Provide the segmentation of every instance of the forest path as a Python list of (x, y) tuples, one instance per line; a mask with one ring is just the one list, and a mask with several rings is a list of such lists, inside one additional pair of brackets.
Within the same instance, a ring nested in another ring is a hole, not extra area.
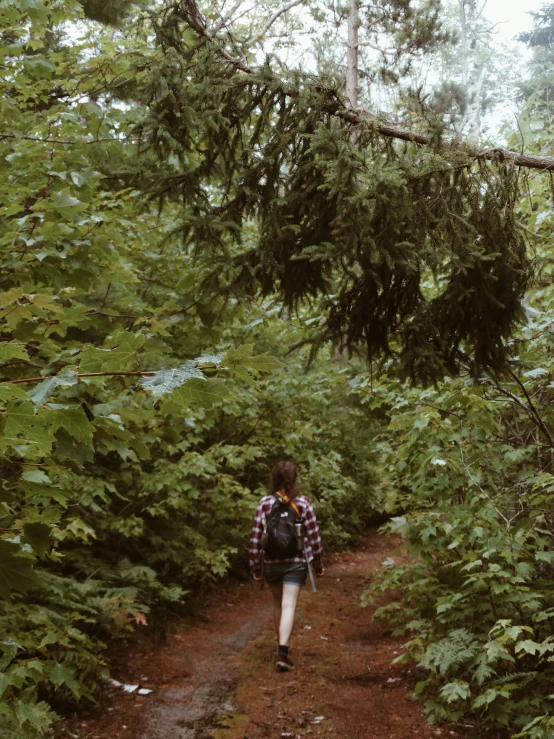
[(317, 580), (319, 593), (313, 594), (308, 586), (301, 592), (291, 650), (296, 670), (286, 674), (275, 673), (273, 665), (275, 650), (270, 593), (252, 584), (236, 586), (220, 592), (218, 601), (209, 598), (204, 622), (180, 629), (165, 646), (148, 649), (145, 644), (133, 646), (123, 660), (115, 659), (112, 671), (119, 681), (145, 686), (154, 692), (144, 696), (117, 689), (111, 693), (111, 705), (93, 719), (76, 723), (65, 736), (86, 739), (238, 739), (325, 737), (340, 739), (424, 739), (439, 736), (458, 737), (454, 732), (427, 725), (420, 705), (409, 698), (417, 677), (412, 669), (390, 663), (401, 650), (401, 643), (385, 624), (373, 623), (372, 614), (385, 598), (362, 610), (359, 606), (359, 596), (388, 559), (406, 556), (396, 539), (370, 532), (358, 550), (333, 557), (323, 578)]

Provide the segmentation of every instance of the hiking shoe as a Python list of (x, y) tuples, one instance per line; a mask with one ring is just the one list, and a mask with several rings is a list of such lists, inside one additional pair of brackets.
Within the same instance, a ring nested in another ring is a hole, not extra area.
[(277, 654), (276, 667), (278, 671), (283, 672), (289, 671), (294, 669), (294, 665), (292, 661), (286, 656)]

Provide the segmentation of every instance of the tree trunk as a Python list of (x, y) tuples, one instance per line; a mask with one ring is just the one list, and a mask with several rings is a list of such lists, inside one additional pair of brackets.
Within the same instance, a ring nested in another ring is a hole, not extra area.
[(350, 6), (348, 18), (348, 34), (347, 57), (346, 84), (346, 96), (351, 108), (355, 110), (358, 106), (358, 32), (360, 23), (359, 18), (359, 9), (358, 4), (359, 0), (350, 0)]
[(473, 142), (478, 138), (481, 126), (481, 93), (485, 70), (479, 69), (478, 56), (479, 49), (478, 28), (478, 14), (477, 0), (458, 0), (463, 42), (463, 76), (467, 94), (467, 109), (463, 123), (467, 138)]

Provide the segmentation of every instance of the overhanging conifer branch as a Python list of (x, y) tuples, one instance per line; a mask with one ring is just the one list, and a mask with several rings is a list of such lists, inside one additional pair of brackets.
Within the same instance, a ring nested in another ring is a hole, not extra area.
[[(300, 74), (280, 74), (266, 63), (251, 67), (233, 38), (219, 38), (203, 18), (193, 0), (173, 0), (173, 12), (158, 30), (163, 51), (151, 80), (149, 109), (138, 135), (164, 164), (173, 156), (183, 163), (176, 174), (168, 172), (152, 185), (152, 193), (163, 204), (168, 198), (183, 205), (180, 228), (185, 243), (193, 250), (210, 249), (228, 276), (231, 289), (242, 296), (276, 295), (291, 312), (306, 300), (321, 299), (326, 318), (313, 338), (314, 351), (326, 341), (372, 358), (395, 357), (402, 374), (418, 381), (431, 382), (459, 371), (461, 362), (470, 362), (476, 376), (485, 371), (496, 376), (506, 371), (510, 350), (506, 343), (522, 318), (521, 301), (533, 276), (525, 236), (514, 215), (520, 196), (518, 169), (522, 155), (496, 149), (478, 150), (465, 141), (441, 141), (435, 130), (425, 134), (404, 129), (365, 110), (349, 109), (337, 89)], [(245, 222), (255, 222), (254, 240), (243, 238)], [(437, 290), (430, 292), (423, 284), (430, 273), (436, 277)], [(554, 159), (545, 162), (532, 157), (531, 165), (553, 169)], [(206, 198), (206, 182), (217, 187), (218, 198)], [(182, 38), (187, 28), (194, 31), (196, 44)], [(238, 245), (237, 255), (229, 260), (228, 244)], [(413, 142), (413, 146), (393, 146), (394, 139)], [(210, 288), (219, 292), (222, 284), (216, 280)]]
[[(441, 144), (445, 148), (463, 147), (467, 156), (471, 160), (491, 160), (510, 161), (518, 167), (554, 172), (554, 157), (546, 156), (538, 156), (516, 152), (500, 147), (491, 147), (484, 149), (477, 149), (465, 146), (462, 142), (452, 141), (446, 141)], [(380, 134), (386, 137), (428, 146), (432, 141), (432, 136), (406, 129), (394, 123), (380, 120), (379, 116), (368, 110), (362, 109), (353, 110), (343, 107), (333, 112), (335, 116), (355, 125), (371, 122)], [(179, 14), (197, 34), (208, 42), (216, 44), (219, 40), (209, 31), (199, 10), (195, 0), (181, 0), (178, 6)], [(218, 44), (218, 51), (223, 60), (245, 74), (255, 74), (257, 70), (251, 67), (242, 60), (234, 57), (225, 50), (222, 45)]]

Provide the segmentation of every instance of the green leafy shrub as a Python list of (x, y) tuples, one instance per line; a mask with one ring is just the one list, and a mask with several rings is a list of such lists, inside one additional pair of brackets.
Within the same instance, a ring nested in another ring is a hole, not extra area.
[[(376, 588), (401, 588), (401, 601), (384, 607), (378, 615), (397, 621), (400, 632), (409, 635), (402, 661), (413, 660), (429, 674), (416, 688), (416, 694), (424, 698), (428, 714), (435, 722), (473, 716), (483, 723), (516, 731), (537, 724), (536, 717), (553, 711), (552, 698), (553, 687), (551, 619), (554, 615), (550, 497), (553, 481), (549, 468), (550, 452), (536, 443), (537, 434), (520, 405), (512, 399), (519, 381), (494, 387), (450, 380), (436, 389), (417, 390), (385, 383), (372, 389), (359, 388), (372, 408), (386, 408), (390, 421), (389, 430), (381, 436), (382, 472), (380, 491), (382, 508), (395, 514), (386, 530), (404, 535), (411, 554), (409, 562), (387, 569)], [(521, 386), (538, 398), (536, 381), (531, 373)], [(540, 411), (548, 418), (548, 408), (541, 405)], [(514, 424), (519, 428), (520, 436), (513, 434)]]
[[(302, 467), (304, 490), (315, 498), (327, 531), (327, 546), (349, 543), (368, 515), (372, 478), (355, 445), (366, 437), (348, 438), (349, 419), (362, 410), (345, 408), (350, 370), (342, 360), (304, 372), (305, 354), (277, 361), (314, 316), (285, 316), (268, 299), (244, 305), (229, 297), (229, 277), (221, 276), (215, 290), (211, 258), (183, 245), (171, 202), (160, 210), (141, 195), (160, 171), (148, 152), (138, 152), (132, 133), (140, 119), (143, 72), (153, 51), (141, 19), (129, 34), (83, 22), (81, 4), (58, 0), (0, 3), (0, 32), (4, 41), (0, 110), (4, 123), (0, 152), (0, 735), (29, 739), (47, 734), (56, 713), (96, 699), (107, 673), (106, 644), (146, 624), (161, 633), (168, 617), (189, 609), (196, 585), (217, 581), (230, 572), (244, 575), (251, 518), (275, 459), (294, 456)], [(94, 16), (101, 4), (85, 3), (88, 14)]]

